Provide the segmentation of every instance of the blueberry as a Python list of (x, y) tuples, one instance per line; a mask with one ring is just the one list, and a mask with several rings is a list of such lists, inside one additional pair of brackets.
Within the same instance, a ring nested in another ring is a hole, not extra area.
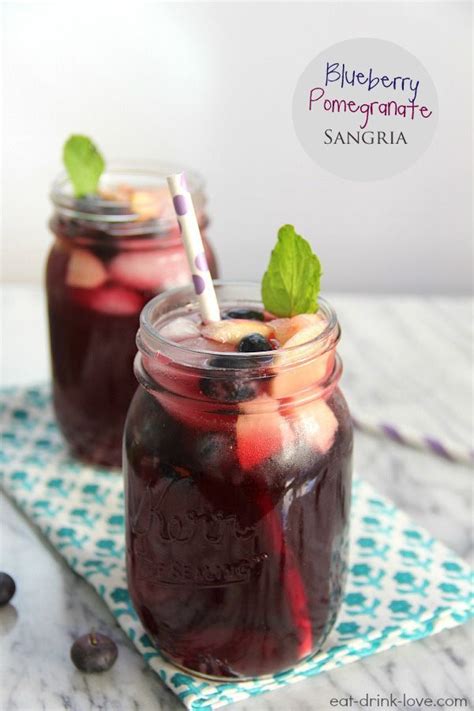
[(6, 573), (0, 571), (0, 606), (6, 605), (11, 599), (15, 593), (16, 589), (16, 585), (12, 577)]
[(255, 333), (247, 336), (242, 339), (238, 345), (238, 351), (244, 353), (271, 351), (272, 349), (271, 345), (267, 339), (263, 336), (257, 333)]
[(101, 215), (127, 215), (130, 211), (129, 205), (123, 205), (112, 200), (102, 200), (98, 194), (90, 194), (76, 199), (75, 206), (78, 211), (88, 214)]
[(235, 465), (236, 459), (231, 436), (227, 434), (210, 432), (202, 435), (196, 439), (194, 450), (194, 456), (200, 470), (208, 477), (210, 477), (228, 482), (228, 473)]
[[(200, 382), (200, 386), (201, 392), (209, 398), (223, 402), (240, 402), (252, 399), (257, 395), (258, 386), (256, 382), (244, 377), (240, 377), (236, 374), (232, 372), (228, 378), (224, 377), (202, 378)], [(227, 356), (218, 356), (210, 360), (209, 365), (213, 368), (245, 369), (253, 365), (240, 359)]]
[(223, 319), (240, 319), (253, 320), (264, 321), (264, 316), (262, 312), (250, 309), (241, 308), (239, 309), (233, 309), (227, 312), (223, 315)]
[(101, 672), (109, 670), (117, 660), (118, 650), (115, 642), (108, 637), (98, 633), (92, 632), (78, 638), (72, 645), (70, 655), (75, 666), (81, 671), (87, 673)]
[(257, 394), (257, 388), (256, 383), (249, 380), (243, 380), (235, 377), (230, 379), (220, 378), (202, 378), (200, 382), (200, 388), (202, 393), (211, 399), (223, 402), (230, 402), (234, 403), (246, 401), (254, 398)]
[(218, 356), (210, 360), (209, 365), (213, 368), (224, 368), (237, 369), (241, 368), (243, 369), (249, 367), (244, 359), (237, 358), (230, 356)]
[(106, 263), (112, 260), (120, 251), (116, 239), (105, 236), (107, 235), (102, 235), (97, 237), (97, 238), (90, 247), (90, 250), (101, 260)]
[(89, 214), (96, 214), (96, 215), (101, 213), (101, 209), (99, 196), (94, 194), (90, 194), (75, 199), (75, 206), (78, 211)]
[(284, 447), (260, 464), (255, 470), (254, 474), (259, 486), (266, 488), (273, 496), (280, 497), (281, 490), (296, 489), (301, 496), (304, 492), (314, 491), (316, 486), (327, 473), (327, 467), (324, 466), (323, 457), (304, 441), (304, 435), (297, 431), (296, 441)]

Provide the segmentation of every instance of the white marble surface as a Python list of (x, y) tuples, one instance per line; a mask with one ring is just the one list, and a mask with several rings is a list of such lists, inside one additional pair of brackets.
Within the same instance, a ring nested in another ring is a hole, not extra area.
[[(10, 571), (19, 586), (12, 604), (0, 610), (0, 710), (5, 711), (126, 711), (159, 709), (166, 711), (183, 707), (149, 669), (116, 625), (106, 607), (87, 584), (76, 576), (12, 504), (3, 496), (1, 508), (0, 569)], [(445, 436), (467, 447), (472, 435), (470, 374), (472, 355), (470, 325), (472, 302), (462, 299), (367, 297), (343, 295), (332, 298), (344, 328), (342, 351), (346, 366), (344, 389), (357, 415), (402, 419), (403, 423), (439, 437)], [(472, 625), (468, 625), (374, 656), (276, 692), (235, 705), (236, 711), (297, 710), (327, 711), (332, 698), (394, 696), (473, 699), (472, 674)], [(472, 515), (473, 472), (466, 467), (359, 433), (356, 438), (356, 467), (360, 473), (467, 561), (473, 562)], [(3, 333), (2, 384), (32, 383), (49, 378), (45, 318), (41, 290), (30, 287), (10, 286), (3, 290), (2, 327)], [(121, 649), (115, 668), (103, 675), (81, 675), (68, 660), (71, 640), (93, 627), (112, 635)]]

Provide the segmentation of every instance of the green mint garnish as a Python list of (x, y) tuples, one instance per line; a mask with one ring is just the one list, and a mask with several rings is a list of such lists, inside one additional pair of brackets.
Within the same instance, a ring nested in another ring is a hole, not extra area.
[(314, 254), (310, 244), (302, 237), (296, 233), (293, 225), (283, 225), (278, 232), (278, 241), (272, 252), (268, 268), (263, 277), (262, 284), (262, 298), (265, 309), (280, 317), (289, 317), (304, 313), (315, 313), (318, 309), (318, 296), (320, 287), (321, 267), (318, 257)]
[(95, 145), (88, 137), (81, 135), (73, 135), (65, 142), (63, 150), (63, 160), (74, 190), (75, 197), (79, 198), (96, 192), (100, 178), (105, 166), (104, 159)]

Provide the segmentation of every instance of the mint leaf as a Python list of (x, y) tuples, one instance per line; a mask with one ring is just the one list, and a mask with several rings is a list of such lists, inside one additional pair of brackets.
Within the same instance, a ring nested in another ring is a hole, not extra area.
[(88, 137), (81, 135), (73, 135), (65, 142), (63, 150), (63, 160), (71, 182), (73, 187), (75, 196), (79, 198), (96, 192), (100, 178), (105, 166), (104, 160), (97, 148)]
[(268, 268), (263, 277), (262, 284), (262, 298), (265, 309), (280, 317), (289, 317), (303, 313), (315, 313), (318, 308), (317, 300), (320, 287), (321, 266), (318, 258), (313, 252), (310, 244), (302, 237), (296, 233), (293, 225), (284, 225), (278, 231), (278, 241), (272, 252)]

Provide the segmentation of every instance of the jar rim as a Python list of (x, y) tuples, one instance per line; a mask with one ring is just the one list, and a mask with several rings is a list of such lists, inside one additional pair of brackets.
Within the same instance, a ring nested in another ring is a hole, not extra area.
[[(88, 197), (80, 198), (75, 197), (72, 192), (72, 186), (66, 171), (62, 171), (53, 181), (50, 192), (50, 199), (61, 215), (73, 219), (83, 220), (87, 222), (127, 223), (141, 220), (140, 215), (130, 210), (130, 203), (100, 198), (95, 198), (93, 202)], [(114, 179), (118, 182), (125, 182), (126, 178), (138, 181), (151, 181), (155, 183), (154, 187), (161, 188), (167, 185), (166, 180), (167, 176), (179, 172), (185, 172), (189, 188), (194, 201), (204, 203), (204, 191), (205, 183), (203, 177), (197, 172), (186, 168), (179, 164), (165, 163), (148, 160), (118, 160), (109, 162), (101, 178), (102, 183), (111, 183)], [(148, 220), (154, 227), (174, 222), (174, 214), (163, 218), (159, 217)], [(125, 180), (117, 181), (122, 176)], [(124, 213), (124, 207), (129, 209)]]
[[(162, 307), (169, 301), (183, 299), (188, 301), (188, 308), (181, 306), (182, 314), (198, 312), (198, 302), (192, 285), (169, 290), (151, 299), (142, 310), (140, 317), (140, 328), (137, 335), (137, 346), (140, 351), (150, 355), (159, 352), (169, 357), (174, 361), (186, 365), (195, 365), (198, 358), (211, 359), (224, 356), (228, 365), (225, 369), (233, 369), (232, 362), (237, 370), (246, 359), (256, 368), (267, 366), (269, 352), (247, 353), (214, 351), (192, 348), (170, 340), (163, 336), (157, 326), (155, 315), (157, 308)], [(302, 363), (335, 347), (340, 337), (340, 330), (336, 312), (326, 299), (318, 297), (319, 309), (325, 316), (327, 324), (321, 333), (308, 342), (283, 349), (289, 361), (288, 368)], [(217, 294), (225, 288), (254, 290), (260, 292), (260, 286), (257, 282), (213, 280)], [(162, 326), (166, 323), (165, 317), (180, 309), (175, 309), (163, 313), (157, 322)], [(261, 300), (246, 298), (244, 303), (249, 306), (261, 306)], [(235, 306), (235, 301), (228, 299), (230, 306)]]

